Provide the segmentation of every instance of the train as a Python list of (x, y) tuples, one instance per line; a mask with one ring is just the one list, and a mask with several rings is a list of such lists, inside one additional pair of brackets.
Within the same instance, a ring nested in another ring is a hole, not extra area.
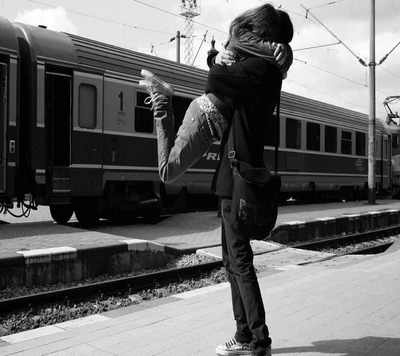
[[(179, 126), (186, 110), (192, 100), (203, 93), (207, 77), (206, 70), (111, 45), (68, 33), (52, 31), (44, 27), (12, 22), (0, 16), (0, 69), (1, 89), (0, 116), (0, 211), (11, 213), (22, 206), (23, 214), (40, 206), (48, 206), (52, 217), (59, 224), (66, 224), (74, 214), (82, 226), (96, 225), (100, 218), (130, 220), (140, 215), (146, 220), (156, 220), (164, 206), (177, 204), (192, 196), (210, 195), (211, 182), (219, 157), (219, 142), (215, 142), (197, 163), (172, 184), (163, 184), (158, 176), (157, 141), (151, 107), (144, 102), (148, 94), (139, 84), (141, 68), (150, 70), (174, 86), (173, 104), (176, 130)], [(361, 199), (366, 197), (368, 176), (368, 119), (366, 115), (282, 91), (279, 123), (275, 116), (265, 136), (265, 160), (267, 167), (273, 170), (275, 140), (279, 139), (279, 161), (278, 170), (282, 178), (281, 196), (285, 199), (331, 196), (347, 199)], [(392, 147), (399, 147), (397, 128), (377, 119), (376, 132), (376, 172), (377, 190), (391, 191), (393, 187), (392, 166)], [(279, 124), (279, 135), (274, 134)]]

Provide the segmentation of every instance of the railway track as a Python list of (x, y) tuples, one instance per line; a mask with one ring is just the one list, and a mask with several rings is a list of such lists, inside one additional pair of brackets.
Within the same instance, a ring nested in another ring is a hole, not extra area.
[[(383, 252), (393, 244), (394, 240), (387, 237), (395, 236), (400, 234), (400, 225), (386, 228), (343, 236), (317, 240), (305, 243), (291, 245), (291, 247), (313, 251), (328, 252), (333, 252), (336, 256), (358, 254), (373, 254)], [(350, 247), (347, 249), (343, 247)]]
[[(217, 268), (222, 268), (222, 261), (216, 261), (212, 262), (205, 262), (191, 266), (171, 269), (137, 275), (124, 278), (114, 279), (41, 293), (33, 294), (19, 297), (0, 300), (0, 314), (10, 313), (21, 308), (29, 308), (51, 303), (66, 302), (64, 301), (74, 302), (92, 298), (98, 295), (108, 295), (121, 293), (125, 293), (129, 290), (131, 293), (153, 287), (158, 284), (178, 281), (193, 278), (197, 278)], [(295, 248), (316, 251), (339, 250), (345, 246), (353, 246), (357, 244), (371, 242), (381, 238), (400, 234), (400, 227), (391, 227), (367, 232), (326, 239), (288, 246)], [(382, 252), (388, 248), (393, 242), (393, 240), (388, 242), (370, 244), (366, 247), (343, 253), (335, 253), (336, 256), (354, 254), (369, 254)]]
[(101, 295), (114, 295), (128, 291), (133, 294), (137, 291), (153, 287), (159, 284), (199, 277), (217, 268), (222, 268), (222, 261), (215, 261), (203, 263), (197, 265), (166, 270), (156, 272), (141, 274), (140, 275), (88, 284), (41, 293), (33, 294), (19, 297), (0, 300), (0, 315), (4, 314), (8, 314), (19, 309), (35, 307), (51, 303), (68, 302), (72, 303), (92, 298)]

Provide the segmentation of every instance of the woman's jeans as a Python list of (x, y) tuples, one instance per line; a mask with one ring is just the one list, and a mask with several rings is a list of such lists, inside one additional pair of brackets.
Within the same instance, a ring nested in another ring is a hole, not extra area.
[(265, 356), (267, 348), (271, 345), (271, 340), (267, 326), (266, 327), (265, 312), (262, 297), (253, 263), (253, 252), (250, 243), (250, 238), (243, 235), (233, 228), (234, 220), (230, 213), (231, 209), (232, 199), (222, 198), (221, 202), (222, 220), (221, 238), (222, 248), (222, 258), (231, 287), (231, 292), (233, 308), (233, 312), (237, 327), (235, 338), (237, 342), (250, 344), (252, 355), (259, 356)]
[(158, 144), (158, 153), (159, 173), (161, 180), (165, 183), (171, 183), (182, 175), (193, 165), (198, 161), (209, 148), (211, 144), (215, 139), (212, 134), (205, 112), (199, 107), (199, 98), (192, 101), (187, 110), (181, 125), (175, 138), (174, 129), (173, 114), (171, 106), (167, 107), (159, 106), (155, 102), (154, 111), (154, 118), (156, 121), (156, 128)]

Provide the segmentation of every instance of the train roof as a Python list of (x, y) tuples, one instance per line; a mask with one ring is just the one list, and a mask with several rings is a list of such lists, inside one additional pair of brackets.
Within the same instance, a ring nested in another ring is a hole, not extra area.
[(17, 38), (15, 34), (15, 32), (12, 25), (6, 18), (2, 17), (0, 17), (0, 29), (1, 37), (0, 52), (4, 54), (11, 54), (18, 55), (18, 52), (19, 48)]
[(125, 74), (140, 77), (140, 72), (142, 68), (148, 69), (156, 74), (161, 73), (164, 79), (174, 85), (183, 85), (200, 91), (204, 91), (205, 84), (207, 77), (207, 71), (183, 64), (134, 51), (67, 33), (54, 31), (21, 23), (14, 23), (19, 38), (31, 46), (34, 61), (44, 61), (56, 64), (62, 64), (76, 68), (79, 67), (87, 71), (102, 72), (106, 71)]

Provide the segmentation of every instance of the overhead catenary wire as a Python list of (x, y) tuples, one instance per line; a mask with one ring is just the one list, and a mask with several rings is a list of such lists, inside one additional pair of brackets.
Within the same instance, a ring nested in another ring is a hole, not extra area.
[(381, 66), (379, 67), (378, 68), (387, 72), (393, 76), (399, 79), (400, 79), (400, 76), (396, 74)]
[[(146, 28), (135, 26), (112, 20), (87, 14), (77, 11), (73, 10), (65, 9), (66, 11), (99, 20), (140, 30), (155, 32), (166, 34), (167, 32)], [(166, 13), (171, 16), (182, 18), (182, 16), (173, 13), (151, 5), (139, 0), (133, 0), (136, 2), (145, 6), (151, 7), (159, 11)], [(28, 0), (29, 2), (40, 4), (49, 7), (54, 8), (59, 7), (57, 6), (50, 5), (40, 1), (34, 0)], [(289, 13), (298, 16), (306, 18), (305, 15), (291, 10), (282, 8)], [(155, 52), (156, 46), (157, 46), (171, 42), (172, 41), (163, 42), (158, 44), (151, 43), (152, 49), (154, 53), (158, 56), (159, 55)], [(227, 32), (219, 30), (201, 23), (197, 22), (200, 25), (226, 34)], [(317, 21), (313, 21), (310, 17), (309, 16), (308, 20), (318, 26), (324, 28), (321, 23), (317, 24)], [(315, 48), (329, 46), (329, 45), (320, 44), (316, 44)], [(343, 44), (342, 40), (338, 39), (339, 44)], [(388, 55), (400, 44), (400, 42), (396, 46)], [(306, 16), (311, 13), (306, 11)], [(332, 75), (336, 74), (332, 72), (328, 72)], [(332, 2), (326, 5), (336, 3)], [(300, 49), (296, 51), (300, 51), (304, 49)], [(336, 43), (331, 45), (337, 45)], [(311, 46), (310, 49), (314, 49)], [(324, 4), (320, 6), (325, 6)]]
[(294, 49), (293, 52), (296, 52), (306, 50), (322, 48), (324, 47), (337, 45), (341, 43), (340, 42), (336, 42), (334, 43), (319, 45), (308, 47), (298, 49)]
[[(288, 77), (285, 81), (293, 83), (299, 86), (318, 93), (325, 96), (339, 101), (344, 102), (358, 108), (365, 110), (366, 108), (363, 106), (359, 104), (352, 102), (349, 101), (342, 98), (331, 95), (316, 89), (315, 87), (310, 87), (306, 85), (302, 84), (299, 83), (293, 80)], [(382, 110), (378, 112), (384, 115), (385, 114)]]
[[(108, 19), (92, 15), (91, 15), (77, 11), (65, 8), (63, 9), (68, 12), (73, 13), (91, 18), (111, 23), (136, 29), (154, 32), (159, 33), (172, 35), (173, 34), (169, 33), (162, 31), (146, 28), (136, 26)], [(56, 9), (59, 6), (56, 6), (48, 4), (35, 0), (27, 0), (30, 2)]]
[(206, 35), (207, 37), (208, 30), (207, 30), (203, 37), (203, 39), (201, 43), (200, 44), (199, 48), (191, 65), (194, 66), (194, 64), (196, 60), (202, 46), (205, 41), (206, 43)]
[(388, 57), (400, 44), (400, 42), (398, 42), (392, 50), (381, 59), (377, 65), (381, 65)]
[[(329, 74), (338, 78), (365, 88), (369, 87), (367, 85), (348, 78), (337, 74), (330, 71), (311, 64), (305, 61), (294, 58), (294, 60), (303, 64), (311, 67), (315, 69)], [(387, 96), (390, 94), (377, 90), (376, 91), (376, 92), (382, 95)], [(358, 105), (357, 106), (361, 107), (365, 109), (362, 105)], [(357, 104), (351, 103), (355, 106)], [(325, 94), (323, 94), (329, 96), (331, 95)], [(321, 93), (323, 92), (317, 91)]]
[(317, 18), (304, 6), (301, 4), (302, 8), (303, 7), (306, 12), (306, 16), (310, 15), (326, 30), (336, 39), (354, 56), (357, 58), (360, 63), (364, 66), (368, 66), (368, 64), (359, 56), (352, 51), (341, 39), (337, 36), (326, 26)]
[(325, 25), (314, 15), (310, 12), (310, 10), (316, 8), (324, 6), (331, 5), (338, 2), (342, 1), (344, 0), (341, 0), (318, 6), (310, 8), (307, 8), (301, 4), (301, 5), (306, 11), (306, 18), (309, 14), (310, 15), (326, 30), (342, 44), (351, 54), (357, 58), (360, 63), (364, 66), (367, 66), (372, 65), (377, 66), (381, 65), (396, 48), (400, 45), (400, 41), (396, 44), (392, 50), (383, 57), (382, 58), (378, 63), (373, 63), (367, 64), (361, 57), (357, 55), (341, 40)]
[(311, 67), (320, 71), (322, 71), (334, 76), (352, 83), (355, 84), (365, 87), (367, 87), (367, 85), (348, 78), (337, 74), (325, 69), (319, 67), (302, 60), (294, 58), (294, 60), (299, 62), (303, 64)]
[(343, 1), (345, 0), (338, 0), (336, 1), (332, 1), (332, 2), (320, 5), (309, 8), (310, 9), (321, 8), (319, 7), (329, 6)]

